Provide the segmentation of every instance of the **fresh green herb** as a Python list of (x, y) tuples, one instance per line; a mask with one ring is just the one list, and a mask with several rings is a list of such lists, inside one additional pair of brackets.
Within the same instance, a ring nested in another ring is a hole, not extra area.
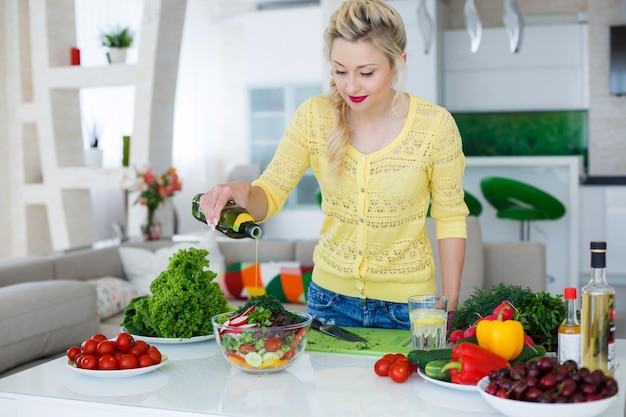
[(188, 338), (197, 336), (213, 334), (212, 317), (217, 314), (229, 311), (228, 301), (217, 283), (213, 281), (217, 274), (209, 269), (208, 250), (193, 248), (181, 249), (172, 256), (167, 269), (159, 274), (150, 286), (152, 295), (133, 298), (126, 310), (123, 325), (130, 333), (134, 334), (167, 338)]
[(298, 323), (304, 321), (301, 316), (288, 311), (284, 307), (283, 303), (271, 294), (266, 294), (252, 297), (248, 301), (235, 312), (235, 314), (242, 313), (250, 309), (250, 307), (255, 307), (248, 317), (248, 321), (252, 323), (257, 323), (263, 326), (281, 326)]
[(453, 329), (465, 329), (470, 326), (479, 318), (489, 315), (502, 301), (507, 300), (515, 307), (514, 318), (522, 323), (526, 333), (532, 337), (536, 343), (543, 345), (549, 351), (554, 351), (557, 345), (558, 337), (558, 327), (565, 317), (564, 304), (561, 295), (554, 296), (546, 292), (535, 293), (529, 288), (525, 288), (515, 285), (499, 284), (487, 289), (475, 289), (474, 293), (458, 308), (453, 324)]

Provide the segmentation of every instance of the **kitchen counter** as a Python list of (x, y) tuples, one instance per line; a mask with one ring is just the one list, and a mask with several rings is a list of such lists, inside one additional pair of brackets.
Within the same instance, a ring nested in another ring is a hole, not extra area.
[[(496, 417), (501, 415), (491, 408), (477, 392), (467, 392), (438, 386), (424, 380), (416, 374), (403, 384), (394, 383), (388, 378), (376, 376), (373, 371), (373, 364), (379, 356), (313, 352), (305, 352), (298, 362), (286, 371), (268, 375), (251, 375), (233, 369), (222, 357), (213, 340), (185, 345), (159, 345), (160, 350), (169, 357), (169, 362), (156, 371), (130, 378), (118, 379), (102, 379), (80, 374), (68, 367), (66, 358), (60, 358), (0, 380), (0, 416), (5, 417), (40, 417), (44, 409), (46, 417), (137, 417), (152, 416), (191, 417), (199, 415), (218, 416), (324, 417), (337, 416), (431, 416)], [(617, 340), (618, 379), (620, 390), (618, 401), (603, 417), (623, 417), (625, 408), (626, 370), (626, 340)]]

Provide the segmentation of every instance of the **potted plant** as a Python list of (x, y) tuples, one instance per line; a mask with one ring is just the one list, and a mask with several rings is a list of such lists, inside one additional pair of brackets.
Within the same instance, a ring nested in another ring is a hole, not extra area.
[(126, 59), (127, 48), (133, 45), (134, 34), (129, 27), (119, 27), (109, 32), (103, 32), (101, 35), (101, 41), (103, 46), (109, 48), (107, 55), (109, 63), (113, 64), (116, 63), (124, 63)]

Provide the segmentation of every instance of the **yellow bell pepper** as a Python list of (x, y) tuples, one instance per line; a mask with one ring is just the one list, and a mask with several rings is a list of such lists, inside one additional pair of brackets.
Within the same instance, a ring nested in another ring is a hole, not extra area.
[(509, 361), (518, 357), (521, 353), (524, 347), (524, 337), (525, 333), (521, 322), (514, 320), (480, 320), (476, 326), (476, 335), (479, 346), (483, 347), (501, 356)]

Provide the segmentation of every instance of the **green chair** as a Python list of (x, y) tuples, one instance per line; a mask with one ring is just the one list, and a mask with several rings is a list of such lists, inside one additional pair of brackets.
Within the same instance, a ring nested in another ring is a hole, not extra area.
[[(469, 211), (469, 215), (478, 216), (482, 213), (482, 205), (478, 199), (473, 195), (466, 191), (464, 191), (464, 200), (467, 206)], [(430, 211), (432, 203), (429, 206), (427, 213), (427, 217), (430, 217)]]
[(531, 185), (512, 179), (497, 177), (486, 177), (481, 182), (481, 190), (487, 201), (496, 209), (498, 218), (520, 221), (520, 240), (530, 240), (530, 221), (555, 220), (561, 218), (566, 212), (565, 206), (557, 199), (551, 195)]

